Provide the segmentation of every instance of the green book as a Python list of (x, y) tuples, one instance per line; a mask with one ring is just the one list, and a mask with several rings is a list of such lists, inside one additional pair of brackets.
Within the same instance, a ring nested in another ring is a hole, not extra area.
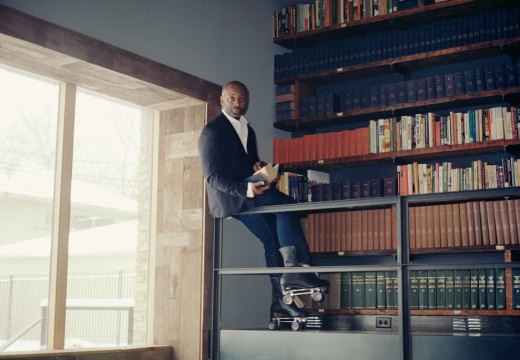
[(437, 309), (446, 309), (446, 282), (445, 271), (443, 270), (438, 270), (436, 271), (437, 281)]
[(486, 279), (487, 301), (487, 309), (490, 310), (495, 310), (496, 308), (496, 285), (495, 270), (493, 269), (486, 269)]
[(434, 270), (429, 270), (428, 273), (428, 280), (427, 278), (428, 286), (428, 309), (437, 309), (437, 278), (436, 271)]
[(428, 271), (424, 270), (419, 270), (418, 272), (418, 276), (419, 298), (419, 309), (422, 310), (428, 309)]
[(470, 283), (471, 293), (470, 298), (471, 296), (471, 310), (475, 310), (479, 309), (479, 297), (478, 276), (478, 270), (476, 269), (471, 269), (470, 272)]
[(376, 300), (376, 305), (378, 309), (386, 309), (386, 276), (384, 271), (378, 271), (376, 274), (376, 289), (377, 293)]
[(394, 301), (394, 288), (393, 271), (386, 271), (385, 274), (385, 280), (386, 298), (385, 300), (387, 309), (394, 309), (396, 308), (396, 304)]
[(367, 271), (369, 272), (365, 272), (365, 288), (364, 286), (365, 294), (365, 309), (377, 309), (377, 302), (376, 279), (376, 272)]
[(478, 276), (479, 298), (479, 310), (483, 310), (487, 309), (487, 300), (486, 279), (486, 270), (484, 269), (478, 269)]
[(394, 309), (398, 309), (398, 303), (399, 289), (399, 285), (398, 280), (397, 271), (392, 271), (393, 289), (393, 295)]
[(454, 294), (454, 283), (453, 270), (446, 270), (445, 272), (446, 298), (446, 309), (451, 310), (453, 310), (455, 305)]
[(520, 268), (513, 268), (512, 271), (512, 287), (513, 285), (512, 297), (513, 309), (516, 310), (520, 310)]
[(344, 309), (351, 309), (352, 307), (352, 278), (351, 273), (344, 272), (346, 273), (341, 273), (341, 277), (340, 300), (340, 307)]
[(419, 285), (418, 281), (419, 281), (418, 271), (411, 271), (410, 274), (410, 309), (415, 310), (419, 309)]
[(463, 299), (462, 278), (462, 270), (454, 270), (454, 309), (457, 310), (461, 310), (463, 307)]
[(506, 304), (505, 281), (505, 269), (501, 268), (497, 268), (496, 270), (495, 268), (496, 291), (496, 309), (498, 310), (502, 310), (506, 309)]
[(471, 309), (471, 273), (469, 269), (465, 269), (463, 270), (462, 271), (462, 308), (465, 309)]
[(352, 309), (364, 309), (365, 303), (365, 277), (363, 272), (353, 272), (352, 275)]

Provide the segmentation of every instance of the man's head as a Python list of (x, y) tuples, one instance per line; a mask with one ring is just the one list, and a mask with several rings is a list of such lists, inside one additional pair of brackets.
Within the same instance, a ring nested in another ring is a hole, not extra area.
[(246, 86), (242, 83), (238, 81), (231, 81), (223, 86), (222, 93), (220, 99), (222, 108), (224, 112), (233, 117), (238, 118), (243, 115), (247, 112), (249, 97), (249, 92)]

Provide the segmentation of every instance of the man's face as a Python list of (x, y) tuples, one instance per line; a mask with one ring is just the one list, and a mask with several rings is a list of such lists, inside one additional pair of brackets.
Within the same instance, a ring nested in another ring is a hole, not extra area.
[(247, 93), (241, 86), (233, 85), (229, 85), (224, 88), (220, 99), (222, 108), (227, 114), (233, 117), (238, 118), (242, 115), (246, 113), (248, 104), (248, 100)]

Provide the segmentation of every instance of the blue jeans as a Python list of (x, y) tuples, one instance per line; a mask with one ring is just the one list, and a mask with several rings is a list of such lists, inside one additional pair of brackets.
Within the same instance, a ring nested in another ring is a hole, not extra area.
[[(266, 263), (266, 267), (284, 267), (283, 260), (278, 250), (280, 247), (295, 246), (297, 261), (308, 264), (310, 261), (309, 250), (302, 231), (300, 221), (300, 217), (298, 212), (277, 212), (275, 213), (253, 214), (240, 214), (232, 216), (244, 224), (262, 243), (264, 248)], [(261, 195), (255, 196), (254, 203), (254, 207), (275, 205), (290, 204), (296, 202), (292, 198), (276, 190), (271, 189)]]

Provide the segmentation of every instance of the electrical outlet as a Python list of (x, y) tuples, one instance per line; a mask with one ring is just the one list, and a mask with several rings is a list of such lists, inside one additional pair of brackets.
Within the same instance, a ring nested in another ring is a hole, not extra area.
[(392, 326), (392, 319), (389, 317), (376, 317), (376, 328), (391, 328)]

